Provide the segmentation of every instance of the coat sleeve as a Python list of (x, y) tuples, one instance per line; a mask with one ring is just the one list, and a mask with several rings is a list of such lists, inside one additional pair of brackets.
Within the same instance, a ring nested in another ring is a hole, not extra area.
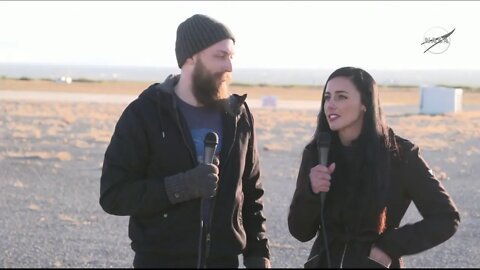
[(443, 186), (435, 177), (432, 171), (424, 160), (419, 154), (419, 150), (417, 146), (412, 146), (407, 153), (407, 160), (405, 177), (404, 182), (404, 191), (409, 198), (413, 201), (423, 219), (413, 224), (408, 224), (392, 230), (387, 230), (376, 244), (392, 258), (399, 258), (404, 255), (409, 255), (418, 253), (434, 247), (449, 239), (456, 231), (460, 221), (459, 213), (453, 201)]
[(149, 152), (147, 139), (145, 129), (145, 125), (137, 109), (139, 106), (138, 99), (128, 106), (122, 114), (117, 123), (109, 145), (108, 146), (105, 153), (100, 184), (100, 204), (107, 213), (115, 215), (145, 215), (159, 212), (170, 205), (162, 179), (147, 179), (146, 176), (147, 167), (149, 162)]
[(263, 213), (263, 201), (262, 199), (264, 191), (260, 178), (260, 170), (259, 157), (257, 149), (257, 145), (255, 139), (255, 132), (253, 116), (248, 111), (251, 128), (251, 135), (249, 139), (245, 163), (245, 170), (242, 179), (244, 199), (242, 211), (243, 225), (246, 233), (247, 241), (246, 248), (243, 253), (244, 258), (253, 257), (262, 257), (270, 260), (269, 242), (266, 233), (266, 219)]
[(305, 148), (302, 155), (302, 159), (297, 179), (296, 186), (290, 208), (288, 218), (288, 225), (291, 235), (300, 241), (305, 242), (311, 240), (317, 234), (320, 223), (321, 200), (319, 195), (314, 193), (311, 188), (309, 177), (310, 169), (314, 166), (313, 161), (314, 163), (313, 153), (307, 148)]

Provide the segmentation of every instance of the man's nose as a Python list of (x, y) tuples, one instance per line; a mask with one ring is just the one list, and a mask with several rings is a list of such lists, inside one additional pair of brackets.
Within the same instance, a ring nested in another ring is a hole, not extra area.
[(225, 70), (225, 72), (232, 72), (233, 68), (233, 66), (232, 59), (228, 58), (225, 62), (224, 68)]

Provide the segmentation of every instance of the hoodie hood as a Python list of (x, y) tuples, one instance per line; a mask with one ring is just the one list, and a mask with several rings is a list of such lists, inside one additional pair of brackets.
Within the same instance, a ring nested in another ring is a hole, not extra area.
[[(151, 85), (139, 95), (139, 98), (147, 98), (160, 103), (166, 102), (173, 103), (175, 102), (173, 97), (175, 84), (176, 85), (180, 78), (180, 74), (175, 75), (171, 74), (166, 78), (164, 82), (160, 83), (156, 83)], [(227, 113), (233, 116), (236, 116), (240, 114), (242, 105), (244, 104), (247, 97), (247, 94), (242, 95), (232, 94), (227, 98), (219, 101), (220, 107), (223, 110)]]
[(151, 85), (139, 95), (139, 98), (147, 98), (155, 100), (157, 100), (160, 93), (165, 93), (171, 95), (173, 95), (174, 91), (174, 87), (178, 82), (180, 78), (180, 74), (176, 75), (171, 74), (166, 78), (164, 82), (160, 83), (155, 83)]

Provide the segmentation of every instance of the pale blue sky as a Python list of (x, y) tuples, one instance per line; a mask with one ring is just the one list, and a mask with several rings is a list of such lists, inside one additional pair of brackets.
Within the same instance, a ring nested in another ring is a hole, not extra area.
[[(234, 33), (237, 40), (234, 67), (253, 68), (334, 68), (347, 65), (360, 66), (365, 68), (418, 69), (429, 68), (480, 69), (480, 39), (478, 34), (480, 2), (456, 2), (440, 1), (436, 2), (346, 1), (340, 2), (308, 1), (304, 2), (272, 1), (259, 2), (247, 1), (177, 2), (81, 1), (56, 1), (10, 2), (0, 1), (0, 62), (117, 65), (161, 66), (176, 67), (174, 48), (176, 29), (179, 23), (195, 13), (207, 14), (225, 23)], [(451, 36), (450, 47), (442, 54), (424, 53), (425, 48), (421, 44), (428, 29), (438, 26), (450, 31), (456, 29)]]

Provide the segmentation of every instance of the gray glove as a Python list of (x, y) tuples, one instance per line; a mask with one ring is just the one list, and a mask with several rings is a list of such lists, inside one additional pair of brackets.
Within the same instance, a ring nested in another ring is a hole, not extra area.
[(199, 164), (198, 166), (190, 170), (170, 176), (166, 177), (164, 181), (168, 198), (172, 204), (178, 203), (198, 198), (205, 198), (214, 196), (216, 192), (217, 186), (219, 170), (217, 164)]

